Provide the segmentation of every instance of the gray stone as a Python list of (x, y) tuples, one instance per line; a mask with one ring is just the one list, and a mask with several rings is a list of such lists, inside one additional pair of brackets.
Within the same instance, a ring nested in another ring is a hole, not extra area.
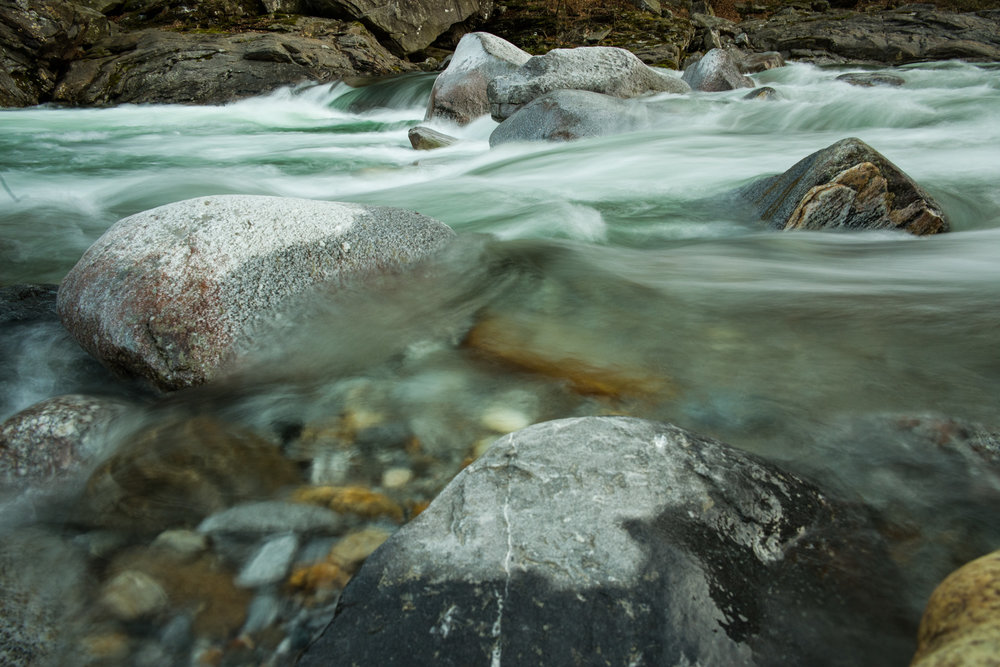
[(168, 602), (168, 597), (161, 584), (148, 575), (139, 571), (127, 570), (118, 574), (106, 583), (101, 591), (100, 602), (115, 617), (126, 622), (153, 615), (165, 608)]
[(236, 584), (241, 587), (248, 588), (254, 588), (278, 582), (284, 578), (288, 571), (299, 545), (298, 537), (294, 534), (287, 534), (274, 537), (265, 542), (245, 565), (236, 578)]
[(771, 101), (783, 99), (783, 96), (775, 89), (768, 86), (763, 86), (765, 87), (755, 88), (741, 98), (747, 100), (767, 100)]
[(320, 534), (335, 535), (344, 532), (345, 522), (340, 515), (326, 508), (310, 505), (277, 501), (263, 501), (239, 505), (209, 516), (197, 528), (198, 532), (211, 535), (227, 534), (250, 535), (271, 535), (291, 532), (299, 534)]
[(527, 104), (501, 123), (490, 136), (490, 146), (521, 141), (565, 141), (588, 137), (616, 134), (645, 128), (649, 126), (649, 112), (645, 106), (632, 100), (625, 100), (602, 94), (579, 90), (557, 90), (539, 97)]
[(58, 285), (42, 284), (19, 284), (0, 288), (0, 324), (40, 320), (51, 320), (56, 314), (55, 305)]
[(741, 72), (745, 74), (756, 73), (785, 66), (785, 61), (781, 54), (773, 51), (758, 53), (741, 53), (738, 62), (738, 66)]
[(20, 485), (56, 477), (78, 469), (88, 460), (99, 454), (106, 434), (116, 418), (126, 411), (125, 403), (102, 398), (78, 395), (67, 395), (46, 400), (14, 415), (0, 425), (0, 485)]
[(881, 73), (846, 73), (839, 76), (835, 79), (855, 86), (866, 87), (882, 86), (893, 87), (898, 87), (905, 84), (905, 79), (896, 75)]
[(445, 147), (454, 144), (458, 139), (443, 133), (424, 126), (417, 126), (412, 128), (408, 132), (408, 137), (412, 147), (416, 150), (430, 150)]
[(757, 180), (741, 189), (740, 195), (749, 202), (758, 216), (774, 229), (900, 229), (919, 236), (948, 231), (949, 224), (937, 202), (896, 166), (868, 145), (856, 138), (847, 138), (808, 156), (782, 174)]
[(513, 74), (496, 77), (490, 82), (487, 89), (492, 117), (499, 122), (509, 117), (520, 107), (548, 92), (565, 89), (590, 91), (621, 98), (630, 98), (657, 92), (685, 93), (690, 90), (688, 85), (677, 77), (647, 66), (632, 53), (616, 47), (580, 47), (573, 49), (555, 49), (544, 55), (532, 57)]
[(509, 42), (489, 33), (475, 32), (462, 37), (447, 67), (437, 78), (432, 89), (425, 120), (442, 119), (465, 124), (490, 112), (489, 101), (487, 97), (487, 87), (492, 78), (514, 72), (530, 58), (529, 54)]
[(862, 511), (828, 497), (808, 483), (744, 453), (670, 425), (629, 418), (603, 417), (559, 420), (536, 425), (499, 439), (482, 457), (459, 474), (420, 516), (402, 528), (369, 558), (345, 590), (333, 622), (303, 656), (300, 665), (434, 664), (439, 665), (501, 664), (510, 665), (591, 664), (587, 659), (599, 655), (601, 664), (838, 665), (903, 663), (909, 655), (915, 622), (900, 623), (892, 599), (900, 584), (886, 549)]
[(736, 61), (728, 51), (718, 48), (714, 48), (706, 53), (703, 57), (693, 64), (686, 68), (683, 74), (683, 80), (695, 90), (710, 92), (724, 91), (742, 87), (751, 88), (755, 86), (754, 82), (742, 74)]
[(451, 0), (444, 2), (433, 0), (415, 0), (386, 2), (378, 0), (303, 0), (308, 13), (336, 18), (346, 17), (359, 21), (382, 38), (383, 43), (399, 55), (411, 54), (429, 46), (440, 36), (454, 26), (467, 26), (482, 22), (489, 18), (493, 9), (493, 0)]
[(372, 274), (397, 271), (432, 254), (454, 238), (454, 232), (441, 222), (401, 209), (276, 197), (225, 195), (186, 200), (140, 213), (119, 221), (92, 245), (60, 285), (57, 307), (63, 324), (87, 351), (117, 373), (145, 377), (164, 390), (202, 384), (222, 372), (243, 336), (301, 295), (325, 285), (326, 290)]

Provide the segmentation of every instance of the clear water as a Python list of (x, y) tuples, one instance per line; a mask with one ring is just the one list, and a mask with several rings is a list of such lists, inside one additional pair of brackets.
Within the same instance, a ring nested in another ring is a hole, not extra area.
[[(485, 117), (467, 127), (436, 126), (463, 141), (432, 153), (411, 150), (406, 130), (421, 122), (433, 75), (414, 75), (357, 89), (341, 84), (305, 87), (218, 107), (131, 106), (94, 110), (44, 108), (0, 111), (0, 285), (58, 281), (112, 222), (132, 213), (190, 197), (222, 193), (265, 194), (405, 207), (445, 221), (462, 237), (456, 249), (423, 275), (322, 301), (291, 315), (292, 328), (256, 339), (239, 372), (226, 382), (161, 399), (138, 395), (101, 375), (57, 327), (36, 328), (2, 339), (0, 420), (46, 397), (83, 389), (134, 397), (136, 420), (158, 419), (171, 410), (206, 412), (273, 437), (289, 424), (309, 427), (356, 403), (415, 434), (434, 458), (418, 495), (427, 499), (499, 430), (487, 416), (501, 407), (526, 422), (572, 415), (618, 413), (664, 419), (779, 461), (849, 498), (867, 501), (893, 523), (912, 527), (923, 545), (899, 560), (908, 577), (914, 625), (930, 589), (949, 569), (1000, 544), (1000, 521), (994, 514), (1000, 483), (984, 463), (890, 425), (902, 416), (969, 421), (1000, 429), (1000, 67), (940, 62), (895, 70), (908, 81), (902, 88), (856, 88), (833, 80), (845, 70), (797, 64), (755, 75), (758, 84), (776, 87), (785, 99), (769, 102), (741, 100), (745, 91), (649, 98), (658, 122), (649, 131), (566, 143), (487, 146), (494, 122)], [(939, 200), (952, 222), (952, 233), (923, 239), (895, 233), (775, 233), (764, 231), (727, 193), (757, 176), (781, 172), (804, 156), (847, 136), (858, 136), (888, 157)], [(313, 479), (377, 486), (382, 470), (407, 463), (400, 453), (377, 455), (362, 472), (345, 473), (328, 453), (303, 453)], [(486, 318), (533, 358), (515, 367), (466, 344), (470, 327)], [(590, 377), (611, 377), (635, 390), (581, 393), (537, 359), (584, 365)]]

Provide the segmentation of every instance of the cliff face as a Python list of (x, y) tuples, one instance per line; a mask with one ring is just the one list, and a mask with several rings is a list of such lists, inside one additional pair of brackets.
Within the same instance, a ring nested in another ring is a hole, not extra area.
[(362, 0), (0, 0), (0, 107), (18, 107), (50, 102), (78, 106), (139, 102), (218, 103), (259, 94), (293, 83), (386, 75), (437, 65), (429, 55), (443, 55), (466, 32), (477, 28), (502, 36), (531, 53), (544, 53), (553, 48), (592, 45), (625, 47), (650, 64), (680, 69), (687, 58), (720, 47), (738, 47), (746, 51), (778, 51), (787, 58), (824, 63), (896, 64), (941, 59), (1000, 60), (1000, 3), (995, 0), (938, 0), (937, 4), (844, 6), (853, 0), (772, 1), (762, 0), (671, 1), (661, 5), (659, 0), (514, 0), (496, 8), (492, 0), (395, 0), (384, 6)]

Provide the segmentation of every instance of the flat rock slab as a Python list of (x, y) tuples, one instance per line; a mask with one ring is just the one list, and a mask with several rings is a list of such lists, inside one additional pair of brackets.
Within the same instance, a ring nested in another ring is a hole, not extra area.
[(802, 159), (782, 174), (757, 180), (740, 190), (739, 195), (750, 203), (756, 214), (772, 228), (781, 230), (858, 229), (898, 229), (917, 235), (925, 235), (949, 231), (950, 226), (939, 204), (926, 192), (889, 160), (859, 139), (847, 138)]
[(402, 528), (371, 556), (346, 589), (332, 624), (304, 655), (300, 665), (533, 665), (578, 664), (645, 665), (902, 664), (908, 657), (916, 622), (897, 624), (892, 599), (898, 584), (886, 555), (862, 513), (828, 497), (809, 484), (741, 452), (667, 424), (617, 417), (593, 417), (544, 422), (501, 438), (474, 464), (465, 469), (417, 519)]
[(174, 203), (131, 216), (116, 223), (89, 249), (61, 283), (57, 305), (62, 322), (87, 351), (117, 373), (148, 378), (161, 389), (176, 389), (206, 383), (228, 362), (241, 335), (303, 294), (324, 284), (328, 290), (359, 277), (394, 271), (427, 257), (451, 240), (455, 232), (439, 221), (402, 209), (276, 197), (230, 195), (205, 197)]

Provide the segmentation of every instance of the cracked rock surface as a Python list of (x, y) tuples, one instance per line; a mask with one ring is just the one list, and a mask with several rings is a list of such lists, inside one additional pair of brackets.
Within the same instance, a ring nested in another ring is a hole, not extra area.
[(301, 665), (435, 664), (462, 665), (595, 664), (595, 657), (608, 664), (894, 664), (906, 660), (912, 627), (899, 621), (894, 597), (900, 582), (866, 517), (799, 478), (727, 446), (668, 424), (618, 417), (588, 417), (542, 423), (505, 436), (458, 476), (419, 518), (404, 527), (372, 555), (344, 592), (334, 621), (304, 656)]

